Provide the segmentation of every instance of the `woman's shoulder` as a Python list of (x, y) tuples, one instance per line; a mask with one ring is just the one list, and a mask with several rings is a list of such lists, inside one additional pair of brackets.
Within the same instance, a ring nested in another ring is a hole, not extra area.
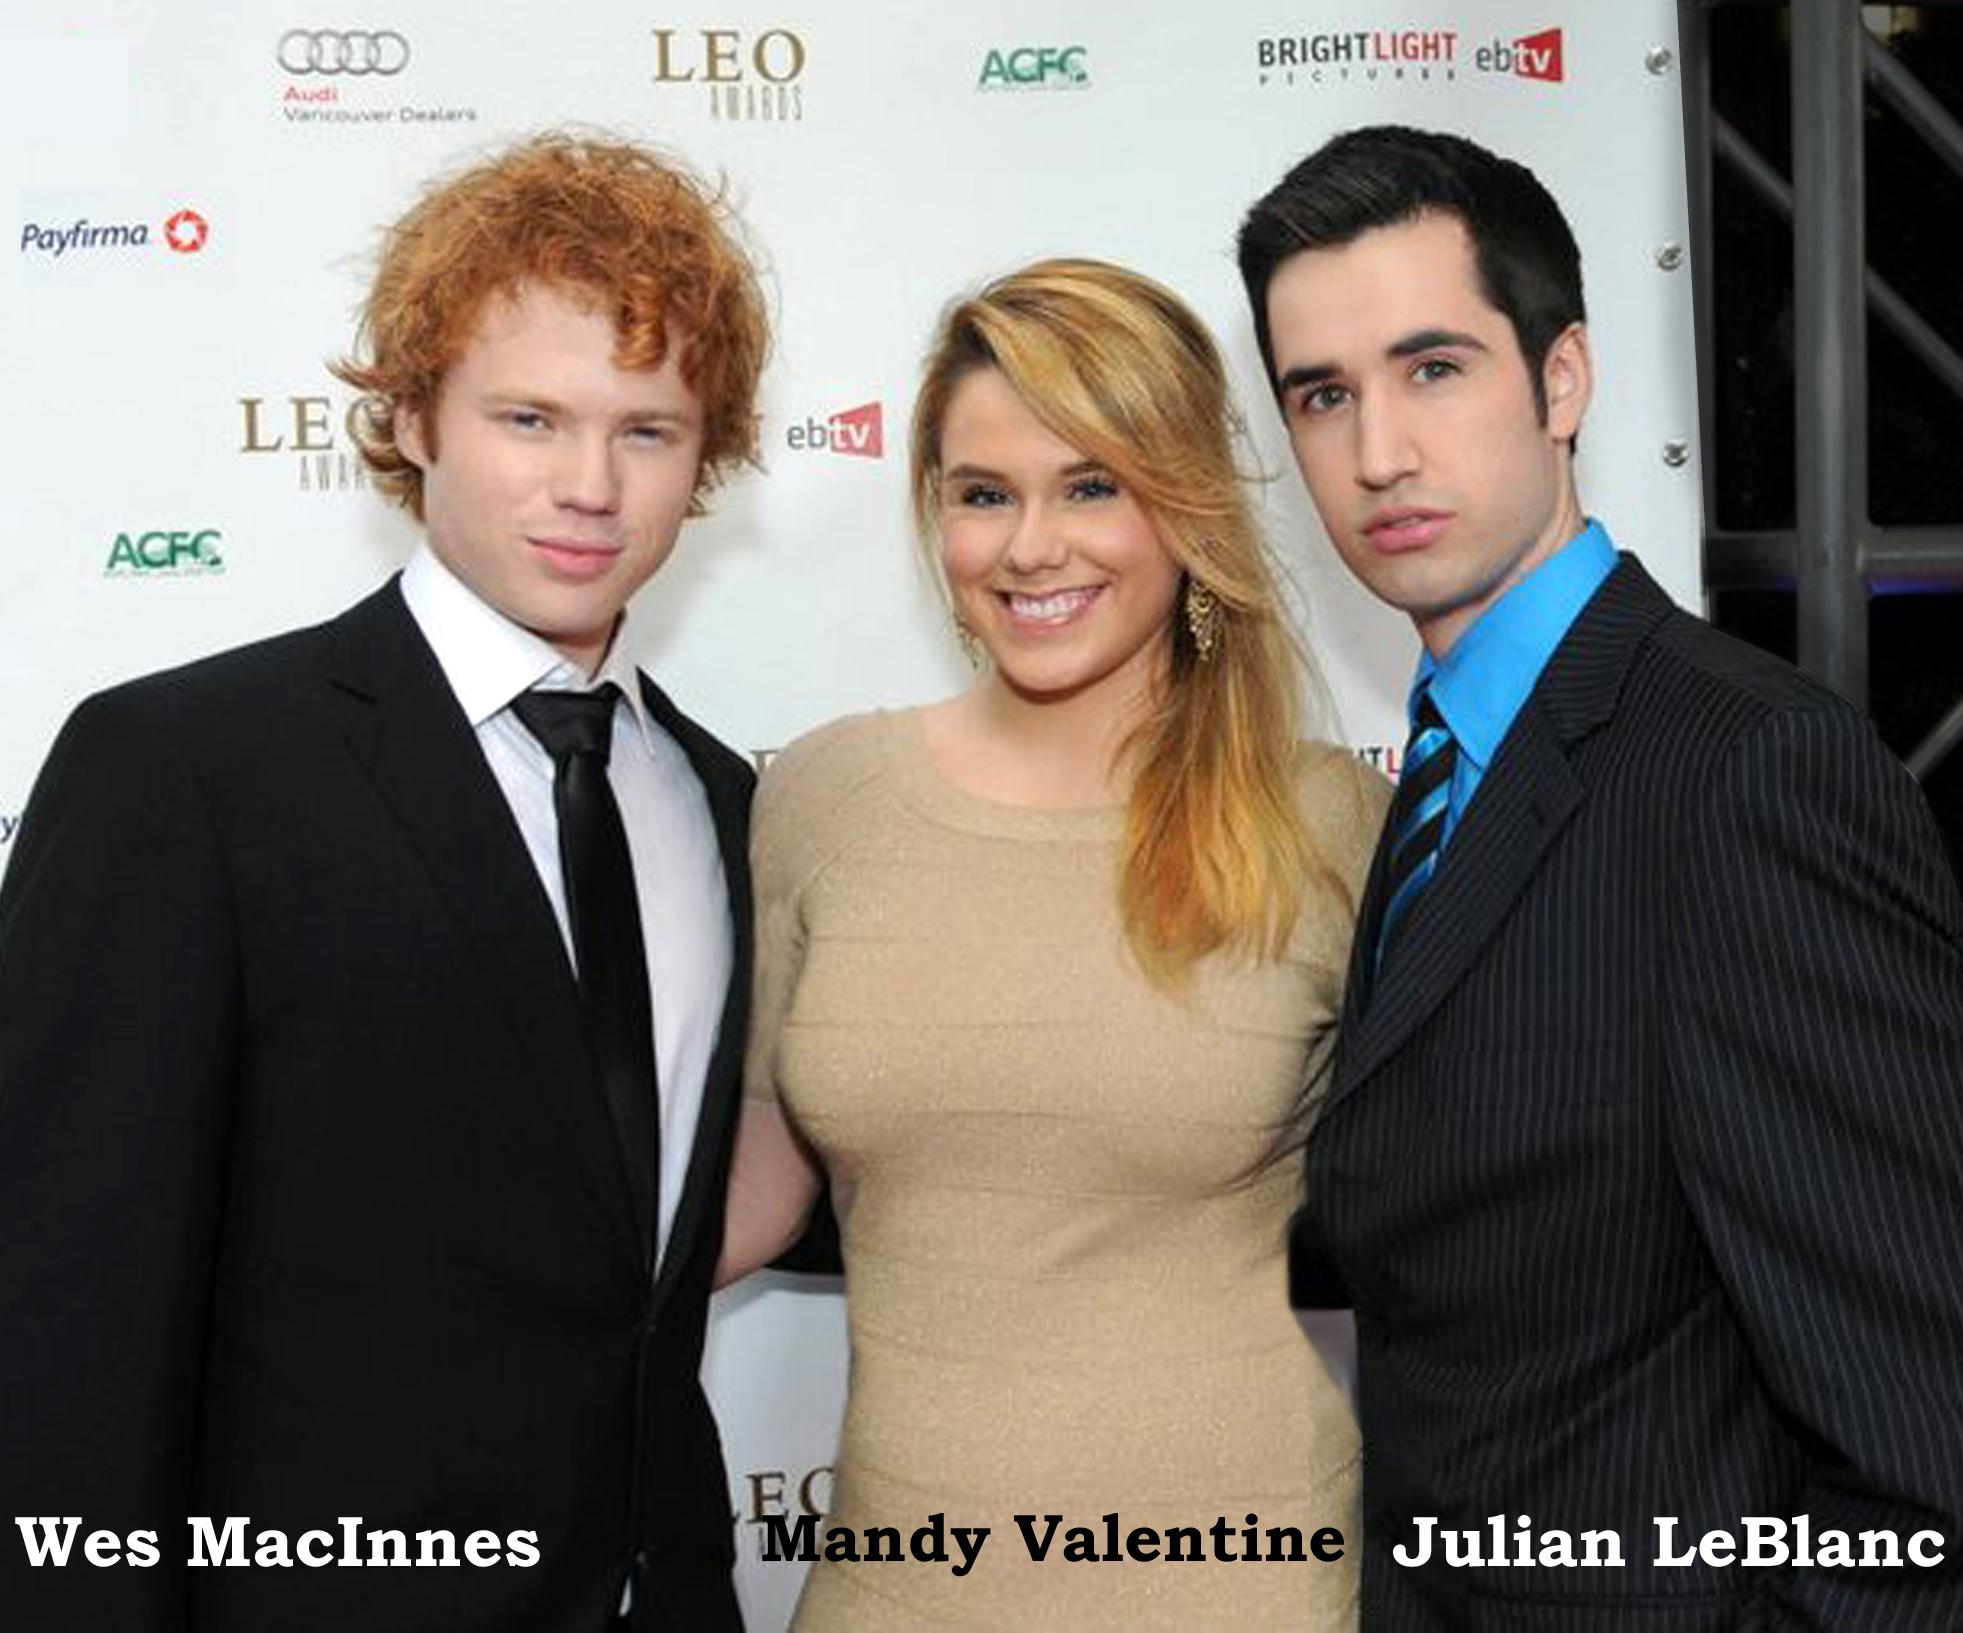
[(770, 758), (760, 778), (753, 818), (752, 858), (760, 870), (771, 863), (800, 873), (833, 848), (840, 833), (864, 829), (864, 802), (890, 779), (892, 736), (905, 717), (884, 710), (841, 717), (801, 735)]
[(1312, 840), (1324, 858), (1352, 889), (1360, 889), (1392, 798), (1392, 784), (1345, 745), (1307, 739), (1297, 744), (1293, 770), (1297, 799)]
[(887, 746), (899, 715), (884, 710), (851, 714), (826, 722), (800, 735), (770, 757), (762, 775), (761, 788), (793, 795), (842, 781), (849, 783), (869, 771), (877, 771), (887, 756)]
[(1391, 800), (1392, 786), (1386, 777), (1345, 745), (1319, 740), (1305, 740), (1297, 742), (1292, 769), (1298, 798), (1312, 819), (1317, 816), (1368, 824), (1373, 839)]

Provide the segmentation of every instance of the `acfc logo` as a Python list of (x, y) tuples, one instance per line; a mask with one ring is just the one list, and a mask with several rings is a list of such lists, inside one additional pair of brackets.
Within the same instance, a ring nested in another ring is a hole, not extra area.
[(129, 574), (156, 575), (177, 575), (223, 571), (224, 562), (218, 546), (222, 534), (215, 528), (196, 530), (156, 530), (137, 533), (122, 532), (116, 535), (104, 569), (105, 576)]
[(1025, 47), (1008, 50), (990, 50), (985, 56), (977, 86), (981, 90), (1057, 89), (1080, 89), (1089, 85), (1089, 76), (1085, 63), (1087, 49), (1079, 44), (1061, 47)]

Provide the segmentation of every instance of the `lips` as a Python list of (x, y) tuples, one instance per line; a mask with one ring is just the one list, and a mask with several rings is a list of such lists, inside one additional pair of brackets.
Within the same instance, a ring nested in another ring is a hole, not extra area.
[(1052, 629), (1067, 626), (1082, 616), (1102, 592), (1103, 585), (1095, 585), (1049, 591), (1039, 595), (1023, 592), (998, 592), (1009, 612), (1011, 624), (1019, 628)]
[(1386, 553), (1395, 553), (1426, 548), (1446, 531), (1454, 517), (1451, 512), (1423, 507), (1398, 507), (1374, 513), (1365, 524), (1364, 533), (1375, 548)]
[(555, 576), (586, 582), (604, 576), (611, 568), (620, 554), (620, 546), (610, 543), (558, 538), (532, 538), (527, 541), (535, 554)]

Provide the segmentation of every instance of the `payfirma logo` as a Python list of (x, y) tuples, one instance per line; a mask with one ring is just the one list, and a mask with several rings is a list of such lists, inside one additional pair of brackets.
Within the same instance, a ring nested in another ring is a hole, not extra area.
[(1474, 65), (1478, 70), (1546, 82), (1562, 82), (1564, 78), (1564, 43), (1561, 29), (1553, 28), (1507, 42), (1495, 41), (1478, 49), (1473, 56)]
[(994, 91), (1084, 89), (1090, 85), (1085, 46), (1074, 45), (1058, 47), (1050, 46), (989, 50), (984, 58), (976, 89)]
[(822, 420), (812, 417), (789, 427), (786, 434), (787, 445), (794, 451), (825, 451), (853, 457), (878, 458), (883, 456), (883, 405), (875, 401), (834, 412)]
[[(30, 221), (23, 225), (19, 246), (21, 253), (37, 252), (58, 259), (70, 253), (148, 248), (152, 240), (149, 222), (95, 223), (80, 217), (71, 223), (53, 225)], [(191, 255), (203, 249), (211, 231), (207, 219), (186, 206), (171, 213), (162, 224), (160, 239), (171, 251)]]
[(195, 530), (159, 530), (117, 533), (104, 568), (104, 576), (180, 576), (221, 572), (225, 564), (219, 548), (221, 533), (214, 528)]

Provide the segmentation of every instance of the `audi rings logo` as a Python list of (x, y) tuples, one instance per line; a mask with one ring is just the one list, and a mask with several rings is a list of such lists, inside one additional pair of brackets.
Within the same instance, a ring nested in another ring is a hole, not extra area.
[(401, 73), (410, 59), (410, 47), (406, 37), (397, 31), (322, 30), (292, 29), (279, 38), (276, 57), (281, 68), (294, 75), (393, 75)]

